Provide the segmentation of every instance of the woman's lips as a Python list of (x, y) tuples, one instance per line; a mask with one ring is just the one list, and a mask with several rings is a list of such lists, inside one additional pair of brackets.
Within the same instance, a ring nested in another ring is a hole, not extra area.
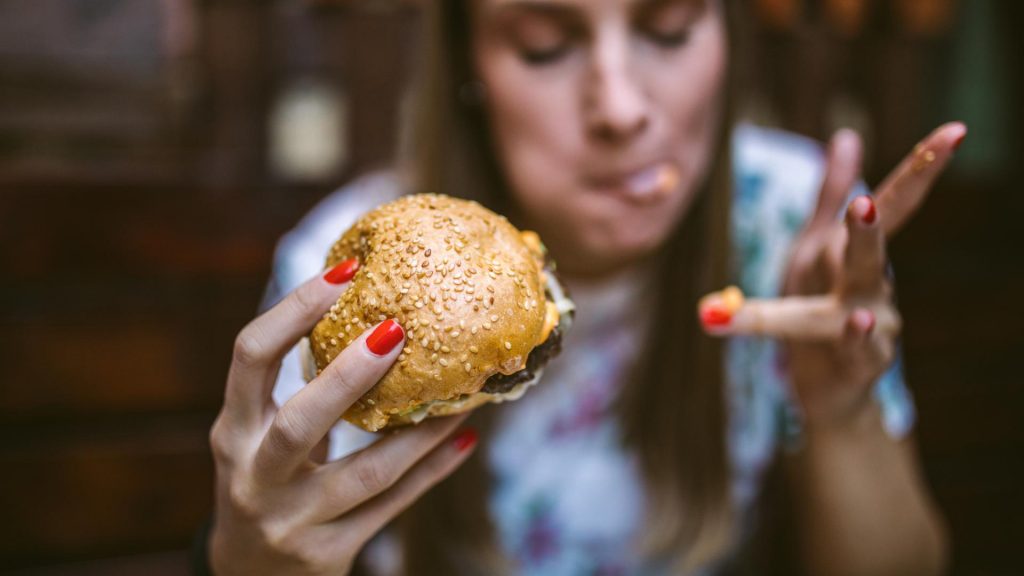
[(600, 190), (613, 193), (632, 203), (639, 204), (649, 204), (654, 203), (664, 198), (677, 188), (680, 182), (680, 173), (678, 168), (670, 162), (659, 162), (638, 170), (626, 173), (616, 177), (596, 179), (592, 180), (593, 187)]

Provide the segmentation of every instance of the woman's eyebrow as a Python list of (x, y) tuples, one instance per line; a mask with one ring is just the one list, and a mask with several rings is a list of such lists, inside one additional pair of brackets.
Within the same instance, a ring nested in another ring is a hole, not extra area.
[(540, 0), (497, 0), (489, 9), (493, 16), (497, 16), (509, 12), (519, 11), (520, 10), (530, 12), (546, 14), (562, 17), (571, 17), (578, 16), (583, 9), (569, 2), (564, 2)]
[(666, 4), (680, 3), (693, 5), (698, 8), (704, 7), (708, 2), (708, 0), (638, 0), (633, 3), (632, 8), (638, 10), (645, 10), (659, 7)]

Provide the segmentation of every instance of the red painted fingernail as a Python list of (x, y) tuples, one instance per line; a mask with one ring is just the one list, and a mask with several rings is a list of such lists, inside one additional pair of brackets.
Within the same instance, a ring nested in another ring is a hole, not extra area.
[(707, 328), (720, 328), (728, 326), (731, 323), (732, 315), (729, 310), (722, 306), (711, 304), (700, 310), (700, 319), (703, 325)]
[(366, 347), (373, 353), (379, 356), (383, 356), (389, 353), (404, 337), (404, 331), (400, 325), (393, 319), (388, 319), (380, 324), (366, 339)]
[(464, 452), (475, 446), (479, 439), (477, 430), (473, 428), (467, 428), (459, 433), (453, 438), (452, 443), (458, 452)]
[(966, 132), (955, 140), (952, 146), (952, 150), (955, 152), (960, 148), (966, 138), (967, 133)]
[(874, 223), (877, 218), (877, 211), (873, 199), (868, 196), (861, 196), (855, 200), (861, 204), (860, 213), (862, 222), (869, 225)]
[(876, 318), (874, 313), (869, 310), (861, 309), (854, 312), (855, 316), (855, 321), (864, 335), (866, 336), (871, 334), (874, 330), (876, 325)]
[(349, 281), (356, 273), (360, 266), (356, 257), (339, 263), (326, 273), (324, 275), (324, 279), (328, 282), (335, 285), (339, 285)]

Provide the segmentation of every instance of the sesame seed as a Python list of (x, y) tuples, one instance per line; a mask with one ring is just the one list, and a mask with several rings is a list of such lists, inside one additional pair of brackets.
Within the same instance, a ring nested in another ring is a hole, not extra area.
[(496, 315), (492, 315), (491, 314), (490, 319), (493, 322), (497, 322), (498, 320), (498, 316)]
[(330, 345), (333, 346), (337, 346), (338, 342), (335, 338), (331, 338), (330, 341)]
[(474, 345), (469, 348), (471, 353), (476, 354), (479, 352), (479, 348), (476, 346)]
[(464, 365), (464, 368), (467, 373), (470, 373), (472, 369), (472, 365), (468, 362), (467, 361)]
[(446, 359), (442, 358), (438, 361), (442, 367), (447, 367), (449, 363), (448, 362)]
[(505, 340), (504, 345), (506, 349), (507, 350), (511, 350), (512, 346), (511, 342)]
[(490, 322), (487, 322), (483, 323), (483, 327), (485, 330), (489, 330), (493, 327), (492, 326)]
[(477, 326), (473, 326), (471, 329), (471, 334), (477, 334), (478, 330)]
[(430, 358), (431, 362), (436, 362), (438, 359), (438, 354), (434, 353), (435, 354), (432, 354)]
[(449, 347), (447, 346), (441, 346), (441, 352), (446, 353), (450, 353), (451, 351)]

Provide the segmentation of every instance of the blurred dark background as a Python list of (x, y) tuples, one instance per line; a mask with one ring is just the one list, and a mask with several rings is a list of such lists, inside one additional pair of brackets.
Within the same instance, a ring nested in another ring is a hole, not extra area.
[[(414, 4), (392, 1), (210, 0), (0, 0), (0, 571), (56, 575), (141, 573), (182, 574), (190, 538), (211, 510), (212, 467), (205, 436), (219, 405), (234, 333), (254, 315), (271, 263), (274, 241), (322, 196), (357, 173), (387, 164), (393, 153), (415, 53), (418, 11)], [(949, 119), (968, 122), (969, 138), (923, 210), (892, 246), (906, 328), (904, 357), (919, 412), (917, 434), (927, 478), (952, 526), (954, 574), (986, 575), (1024, 573), (1024, 383), (1022, 379), (1024, 296), (1021, 113), (1022, 2), (992, 0), (746, 0), (743, 22), (742, 110), (745, 118), (823, 139), (837, 126), (854, 126), (867, 137), (869, 182), (876, 183), (929, 129)]]

